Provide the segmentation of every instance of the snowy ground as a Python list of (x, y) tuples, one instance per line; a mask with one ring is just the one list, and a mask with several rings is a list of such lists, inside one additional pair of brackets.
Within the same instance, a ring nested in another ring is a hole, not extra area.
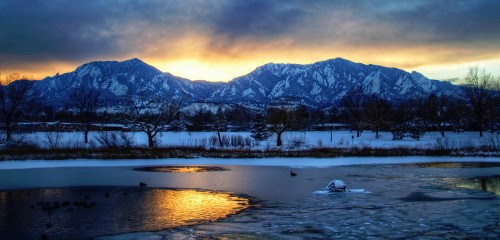
[[(379, 139), (375, 138), (375, 133), (366, 130), (359, 138), (355, 136), (355, 132), (345, 131), (290, 131), (283, 134), (284, 149), (305, 149), (315, 147), (344, 147), (346, 148), (355, 147), (392, 148), (397, 147), (420, 148), (442, 148), (455, 149), (484, 146), (499, 146), (500, 135), (486, 132), (481, 139), (478, 132), (465, 132), (461, 133), (447, 132), (445, 137), (441, 137), (439, 133), (435, 132), (425, 133), (419, 141), (410, 138), (406, 138), (402, 140), (392, 140), (392, 134), (389, 132), (381, 132)], [(43, 148), (51, 147), (84, 147), (83, 140), (83, 134), (76, 132), (47, 133), (42, 132), (19, 135), (17, 138), (32, 142)], [(217, 135), (213, 132), (163, 132), (158, 138), (159, 146), (217, 147), (217, 144), (211, 144), (209, 140)], [(133, 146), (147, 146), (147, 138), (145, 134), (141, 132), (130, 133), (112, 132), (106, 132), (109, 138), (113, 133), (120, 139), (121, 133), (133, 142)], [(259, 149), (271, 149), (276, 147), (276, 135), (273, 135), (267, 140), (257, 144), (252, 141), (252, 146), (246, 146), (246, 148)], [(90, 141), (90, 146), (103, 146), (97, 139), (102, 138), (103, 133), (95, 132), (91, 132), (89, 137)], [(251, 140), (249, 132), (223, 132), (222, 136), (240, 136), (244, 139)]]

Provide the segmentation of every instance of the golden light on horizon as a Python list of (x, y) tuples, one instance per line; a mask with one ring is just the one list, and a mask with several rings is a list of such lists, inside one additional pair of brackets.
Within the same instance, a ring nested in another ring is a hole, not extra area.
[[(490, 10), (500, 8), (500, 1), (468, 1), (458, 4), (454, 1), (398, 1), (379, 3), (368, 1), (330, 1), (318, 3), (306, 1), (216, 1), (175, 1), (167, 3), (160, 1), (146, 1), (139, 3), (125, 0), (116, 2), (98, 1), (74, 6), (69, 13), (66, 4), (56, 1), (40, 1), (35, 8), (23, 1), (8, 1), (0, 6), (3, 13), (0, 19), (7, 23), (1, 31), (8, 37), (0, 38), (0, 45), (7, 47), (0, 49), (0, 72), (6, 74), (14, 72), (42, 77), (70, 72), (80, 65), (93, 61), (115, 60), (120, 61), (132, 58), (138, 58), (162, 71), (193, 80), (226, 81), (245, 74), (268, 62), (281, 63), (308, 64), (339, 57), (356, 62), (398, 68), (410, 71), (417, 69), (426, 73), (428, 66), (441, 66), (431, 70), (437, 73), (430, 77), (441, 79), (463, 77), (467, 70), (461, 67), (455, 72), (439, 71), (447, 67), (476, 62), (490, 62), (500, 60), (499, 33), (496, 28), (497, 13)], [(494, 75), (500, 75), (499, 64), (494, 64), (491, 70)]]
[[(252, 39), (246, 39), (226, 45), (228, 42), (216, 42), (213, 37), (201, 31), (197, 34), (189, 32), (174, 40), (150, 45), (144, 48), (137, 49), (122, 57), (115, 57), (111, 56), (103, 59), (94, 58), (72, 62), (56, 61), (48, 61), (20, 66), (15, 66), (2, 73), (15, 72), (35, 76), (34, 79), (42, 79), (47, 76), (52, 76), (73, 71), (80, 65), (94, 61), (122, 61), (133, 58), (138, 58), (161, 71), (191, 80), (201, 80), (226, 82), (249, 73), (267, 63), (309, 64), (339, 57), (358, 63), (380, 65), (385, 67), (398, 68), (408, 72), (418, 71), (431, 79), (445, 80), (455, 78), (462, 78), (466, 74), (468, 67), (474, 65), (468, 64), (482, 58), (478, 65), (488, 65), (494, 75), (500, 75), (500, 57), (490, 53), (481, 53), (458, 51), (456, 47), (444, 45), (439, 43), (409, 47), (405, 44), (382, 45), (368, 46), (347, 45), (336, 42), (328, 44), (318, 44), (313, 42), (305, 44), (286, 37), (278, 38), (263, 42)], [(468, 59), (463, 58), (464, 54)]]
[(211, 62), (193, 59), (188, 59), (184, 60), (153, 63), (151, 65), (155, 66), (163, 72), (168, 72), (176, 76), (193, 80), (221, 81), (226, 82), (234, 78), (248, 73), (255, 69), (254, 64), (238, 64), (236, 63), (220, 64), (216, 62)]
[[(307, 64), (339, 57), (358, 63), (380, 65), (386, 67), (398, 68), (408, 72), (415, 71), (420, 72), (430, 79), (445, 80), (464, 77), (469, 67), (477, 65), (484, 67), (496, 76), (500, 76), (500, 56), (492, 55), (484, 55), (485, 60), (463, 59), (455, 58), (456, 50), (450, 47), (449, 48), (437, 46), (423, 47), (402, 50), (402, 46), (389, 46), (367, 49), (348, 47), (341, 48), (335, 45), (319, 47), (313, 50), (302, 46), (292, 46), (286, 41), (279, 41), (263, 46), (260, 50), (253, 44), (235, 46), (228, 50), (227, 54), (213, 51), (206, 49), (206, 44), (200, 44), (189, 47), (189, 51), (181, 54), (179, 49), (172, 53), (175, 56), (162, 57), (158, 55), (151, 56), (138, 54), (140, 56), (130, 55), (117, 59), (90, 59), (83, 62), (46, 62), (42, 65), (35, 65), (22, 69), (10, 69), (2, 71), (2, 78), (11, 72), (17, 72), (23, 75), (31, 75), (38, 79), (74, 71), (80, 65), (94, 61), (122, 61), (136, 57), (163, 72), (171, 73), (176, 76), (192, 80), (221, 81), (226, 82), (249, 73), (258, 67), (271, 62), (276, 63)], [(188, 38), (174, 45), (180, 48), (188, 46), (192, 38)], [(163, 47), (159, 52), (165, 52), (167, 47)]]

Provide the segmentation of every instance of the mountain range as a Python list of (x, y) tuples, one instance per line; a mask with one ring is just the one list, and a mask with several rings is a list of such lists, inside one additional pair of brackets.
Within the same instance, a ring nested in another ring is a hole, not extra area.
[(162, 72), (136, 58), (121, 62), (113, 61), (99, 61), (87, 63), (80, 66), (74, 71), (35, 81), (34, 86), (39, 98), (43, 98), (51, 105), (58, 107), (64, 107), (64, 103), (69, 102), (69, 97), (79, 85), (98, 90), (109, 106), (120, 106), (128, 96), (164, 96), (180, 99), (187, 104), (200, 103), (237, 104), (245, 105), (256, 104), (270, 104), (284, 99), (316, 108), (323, 108), (338, 104), (341, 98), (347, 95), (350, 90), (360, 87), (365, 94), (376, 94), (391, 102), (397, 102), (416, 97), (424, 97), (431, 94), (457, 96), (462, 95), (461, 88), (446, 81), (431, 80), (417, 72), (408, 72), (395, 68), (355, 63), (341, 58), (337, 58), (305, 65), (293, 64), (279, 64), (269, 63), (259, 67), (248, 74), (234, 79), (228, 82), (195, 81), (175, 76), (169, 73)]

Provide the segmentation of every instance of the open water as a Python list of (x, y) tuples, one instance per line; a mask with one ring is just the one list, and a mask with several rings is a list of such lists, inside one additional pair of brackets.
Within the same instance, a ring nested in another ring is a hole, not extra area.
[[(34, 236), (39, 239), (45, 233), (49, 239), (76, 238), (125, 239), (217, 238), (222, 239), (242, 238), (251, 239), (326, 239), (330, 238), (381, 239), (465, 239), (469, 238), (496, 239), (500, 238), (500, 167), (498, 163), (478, 164), (428, 164), (355, 165), (318, 168), (300, 168), (261, 166), (210, 165), (209, 171), (139, 171), (132, 167), (78, 167), (0, 170), (0, 239), (7, 239), (19, 236)], [(330, 193), (323, 188), (333, 179), (342, 179), (352, 191), (343, 193)], [(74, 208), (68, 212), (68, 206), (53, 211), (50, 215), (43, 208), (43, 203), (49, 201), (53, 205), (56, 200), (61, 206), (67, 200)], [(93, 207), (74, 206), (75, 200), (90, 205), (95, 202)], [(148, 183), (147, 187), (138, 187), (139, 182)], [(298, 175), (291, 177), (290, 170)]]

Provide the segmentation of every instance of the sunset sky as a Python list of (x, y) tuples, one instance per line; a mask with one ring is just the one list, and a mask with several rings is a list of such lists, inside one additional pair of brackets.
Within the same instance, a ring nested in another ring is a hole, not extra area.
[(47, 0), (0, 0), (0, 71), (3, 75), (14, 72), (33, 75), (37, 78), (73, 71), (77, 66), (92, 61), (115, 60), (120, 61), (137, 57), (163, 71), (194, 80), (228, 81), (235, 77), (243, 75), (268, 62), (304, 64), (339, 57), (362, 63), (401, 68), (408, 71), (416, 70), (433, 79), (463, 78), (469, 66), (480, 65), (496, 76), (500, 76), (500, 0), (416, 0), (408, 1), (306, 0), (302, 1), (292, 0), (146, 0), (97, 1)]

